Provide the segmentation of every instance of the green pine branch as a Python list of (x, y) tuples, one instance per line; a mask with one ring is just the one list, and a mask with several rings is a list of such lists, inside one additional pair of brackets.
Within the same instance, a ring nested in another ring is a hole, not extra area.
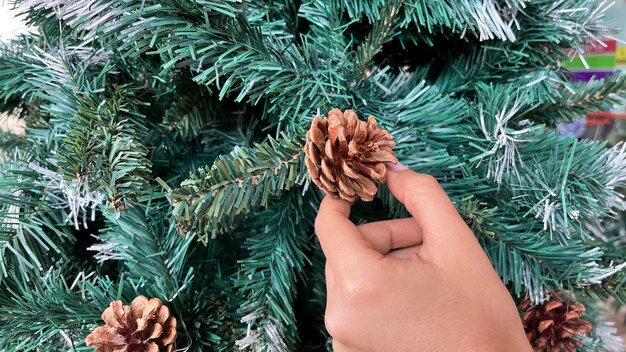
[[(495, 1), (484, 2), (479, 0), (445, 1), (408, 0), (402, 12), (401, 27), (415, 26), (417, 30), (432, 33), (441, 32), (443, 27), (462, 36), (470, 34), (481, 40), (495, 39), (512, 41), (516, 39), (512, 26), (518, 11), (522, 10), (526, 5), (524, 1), (509, 1), (505, 2)], [(380, 19), (389, 1), (372, 1), (343, 0), (347, 11), (351, 17), (366, 16), (371, 24)]]
[(84, 338), (97, 326), (104, 324), (100, 317), (102, 313), (112, 300), (121, 299), (126, 304), (139, 294), (143, 282), (127, 280), (123, 283), (117, 284), (107, 278), (94, 277), (94, 273), (81, 273), (77, 275), (66, 276), (63, 269), (50, 269), (42, 275), (37, 274), (23, 275), (12, 273), (0, 287), (0, 351), (34, 351), (43, 349), (50, 350), (71, 350), (85, 348)]
[(560, 95), (556, 97), (552, 102), (547, 102), (538, 108), (535, 118), (541, 121), (549, 121), (553, 123), (563, 121), (569, 121), (586, 116), (590, 112), (600, 111), (604, 106), (620, 102), (618, 98), (626, 96), (626, 73), (617, 72), (607, 78), (574, 84), (569, 86), (569, 89), (560, 89)]
[(356, 86), (361, 81), (371, 75), (372, 67), (374, 56), (381, 52), (384, 44), (390, 41), (398, 32), (396, 26), (398, 26), (397, 20), (405, 0), (394, 0), (389, 2), (381, 10), (378, 18), (373, 24), (372, 28), (367, 36), (355, 51), (355, 72)]
[(612, 30), (602, 22), (606, 11), (610, 5), (601, 0), (584, 0), (555, 2), (546, 0), (525, 3), (523, 10), (518, 11), (514, 25), (516, 38), (513, 42), (494, 40), (478, 45), (467, 45), (465, 52), (449, 59), (437, 80), (438, 85), (445, 91), (464, 92), (471, 91), (476, 82), (481, 81), (486, 83), (499, 82), (514, 85), (523, 86), (527, 89), (540, 89), (549, 94), (534, 94), (537, 103), (554, 103), (566, 89), (571, 89), (561, 63), (568, 58), (567, 47), (579, 52), (583, 51), (585, 43), (590, 42), (600, 46), (598, 39), (611, 34)]
[(68, 130), (64, 145), (58, 152), (59, 166), (62, 170), (66, 179), (70, 179), (81, 185), (85, 192), (92, 190), (103, 193), (111, 207), (117, 210), (124, 209), (128, 201), (147, 186), (151, 177), (151, 162), (147, 159), (148, 151), (143, 139), (149, 133), (143, 117), (137, 112), (139, 101), (132, 96), (132, 87), (113, 87), (111, 96), (87, 96), (81, 99), (76, 113), (72, 118), (72, 125)]
[[(98, 236), (99, 242), (88, 249), (96, 251), (95, 258), (102, 262), (119, 261), (122, 265), (125, 280), (133, 280), (144, 283), (142, 293), (163, 299), (178, 319), (179, 326), (183, 327), (179, 334), (180, 344), (193, 351), (218, 350), (226, 350), (234, 345), (234, 338), (227, 337), (235, 330), (226, 300), (222, 295), (229, 290), (221, 278), (220, 268), (211, 254), (204, 248), (194, 248), (194, 236), (180, 236), (169, 216), (170, 205), (166, 202), (163, 194), (147, 191), (138, 204), (130, 206), (122, 214), (107, 216), (107, 226)], [(213, 244), (221, 249), (222, 245)]]
[(252, 0), (242, 3), (245, 7), (243, 11), (250, 22), (256, 26), (260, 26), (263, 33), (268, 34), (272, 33), (283, 36), (293, 36), (297, 35), (299, 22), (298, 13), (305, 4), (296, 3), (290, 0), (274, 0), (270, 1), (264, 0)]
[(249, 121), (245, 110), (232, 113), (224, 113), (226, 107), (216, 100), (201, 93), (179, 96), (164, 113), (163, 121), (149, 132), (148, 143), (151, 147), (149, 157), (153, 164), (153, 174), (160, 174), (175, 172), (165, 182), (174, 182), (174, 178), (185, 178), (190, 172), (198, 169), (209, 161), (214, 160), (220, 155), (229, 152), (236, 146), (250, 146), (256, 137), (258, 121), (253, 119)]
[(357, 110), (363, 119), (371, 114), (376, 118), (380, 125), (390, 130), (399, 150), (405, 148), (404, 143), (418, 141), (427, 141), (435, 148), (446, 148), (447, 144), (462, 140), (461, 134), (465, 129), (464, 121), (470, 111), (467, 102), (442, 91), (437, 85), (429, 84), (422, 74), (417, 72), (409, 74), (403, 73), (395, 75), (372, 77), (374, 83), (382, 92), (358, 97), (367, 103)]
[[(143, 118), (136, 110), (143, 104), (133, 97), (133, 87), (127, 86), (119, 87), (113, 86), (110, 93), (102, 93), (111, 66), (103, 63), (93, 50), (73, 47), (46, 47), (49, 52), (32, 45), (25, 49), (21, 57), (9, 56), (0, 58), (0, 77), (11, 75), (11, 79), (1, 80), (4, 89), (0, 99), (19, 99), (28, 106), (35, 98), (41, 102), (41, 112), (50, 117), (45, 121), (37, 121), (40, 130), (46, 130), (41, 137), (36, 133), (27, 136), (38, 144), (44, 142), (54, 151), (56, 162), (64, 175), (65, 182), (75, 182), (83, 194), (95, 191), (102, 192), (115, 209), (123, 209), (127, 200), (146, 185), (149, 178), (151, 165), (146, 156), (148, 152), (141, 139), (148, 133)], [(48, 131), (48, 123), (54, 124), (55, 129)], [(40, 157), (43, 153), (37, 152), (34, 157)], [(20, 72), (16, 74), (14, 64)], [(43, 156), (41, 163), (49, 157)]]
[(269, 137), (265, 142), (255, 144), (253, 148), (237, 147), (229, 154), (219, 157), (212, 165), (201, 168), (188, 179), (182, 182), (179, 188), (173, 189), (160, 181), (167, 191), (168, 197), (174, 205), (173, 214), (179, 222), (179, 231), (183, 233), (194, 232), (198, 234), (200, 240), (207, 241), (209, 235), (214, 236), (230, 226), (238, 214), (245, 214), (256, 207), (267, 207), (272, 197), (290, 189), (296, 184), (305, 182), (305, 170), (301, 150), (303, 145), (302, 136), (289, 137), (282, 135), (278, 140)]
[[(302, 119), (313, 114), (317, 107), (328, 105), (336, 106), (338, 101), (345, 101), (350, 98), (345, 92), (347, 85), (342, 74), (344, 48), (337, 50), (318, 50), (322, 44), (317, 42), (317, 37), (303, 36), (300, 43), (296, 43), (293, 37), (269, 31), (252, 17), (252, 22), (238, 11), (222, 11), (222, 15), (208, 16), (202, 19), (192, 18), (167, 5), (145, 5), (138, 1), (134, 4), (115, 5), (111, 0), (112, 9), (102, 16), (98, 7), (88, 8), (85, 14), (81, 9), (81, 15), (73, 14), (70, 23), (86, 41), (96, 38), (117, 49), (126, 56), (135, 57), (146, 54), (158, 56), (162, 64), (161, 76), (175, 68), (189, 70), (194, 76), (194, 82), (212, 88), (221, 98), (232, 96), (237, 101), (247, 101), (257, 105), (264, 97), (273, 103), (266, 107), (265, 116), (275, 123), (283, 121), (290, 125), (299, 121), (288, 117), (297, 116)], [(104, 21), (100, 27), (94, 27), (89, 23), (97, 19)], [(345, 27), (341, 26), (332, 30), (344, 31)]]
[[(566, 243), (558, 243), (551, 240), (539, 221), (519, 217), (513, 206), (506, 207), (505, 205), (490, 208), (486, 204), (471, 197), (468, 197), (458, 204), (459, 210), (477, 236), (492, 263), (504, 282), (511, 285), (513, 293), (519, 296), (526, 292), (536, 301), (541, 301), (546, 293), (556, 290), (588, 290), (598, 293), (604, 290), (599, 284), (616, 273), (619, 266), (615, 264), (603, 264), (603, 251), (593, 244), (586, 244), (577, 239), (572, 239)], [(622, 295), (616, 295), (617, 299)]]
[(4, 46), (0, 60), (0, 98), (2, 102), (1, 110), (12, 113), (17, 111), (24, 106), (38, 106), (44, 112), (53, 116), (64, 117), (72, 116), (75, 112), (76, 98), (75, 90), (81, 89), (81, 83), (74, 80), (71, 73), (74, 69), (74, 65), (65, 58), (47, 47), (48, 51), (38, 47), (28, 41), (23, 37)]
[[(83, 39), (92, 40), (96, 39), (100, 26), (107, 22), (114, 22), (121, 27), (130, 28), (134, 22), (141, 19), (140, 15), (144, 10), (147, 14), (153, 11), (169, 11), (181, 17), (192, 18), (201, 22), (211, 17), (226, 16), (232, 16), (241, 9), (237, 8), (236, 1), (229, 0), (225, 1), (212, 1), (188, 2), (173, 0), (158, 1), (154, 0), (116, 0), (76, 1), (69, 3), (62, 0), (13, 0), (18, 10), (28, 15), (27, 23), (41, 26), (58, 21), (65, 27), (71, 28), (72, 32), (82, 34)], [(131, 14), (122, 21), (118, 21), (124, 16)], [(71, 37), (71, 32), (67, 34)]]
[(311, 313), (307, 316), (314, 321), (319, 333), (323, 338), (322, 342), (331, 339), (325, 325), (324, 316), (320, 315), (315, 316), (318, 312), (325, 311), (327, 302), (325, 270), (326, 259), (318, 242), (315, 238), (311, 244), (312, 250), (311, 265), (305, 273), (309, 287), (308, 296), (307, 303), (309, 303), (311, 308)]
[(127, 277), (135, 279), (144, 278), (157, 281), (170, 298), (175, 294), (188, 274), (185, 270), (190, 245), (193, 240), (193, 236), (179, 236), (167, 217), (169, 206), (163, 199), (159, 199), (155, 196), (143, 205), (132, 205), (123, 213), (118, 216), (112, 215), (107, 216), (107, 227), (98, 235), (99, 243), (90, 249), (97, 251), (95, 257), (101, 262), (112, 260), (119, 260), (124, 264)]
[(21, 273), (32, 272), (40, 273), (48, 268), (55, 260), (66, 256), (64, 249), (76, 241), (67, 224), (67, 214), (58, 201), (58, 195), (47, 189), (48, 185), (42, 178), (40, 174), (31, 169), (28, 164), (28, 155), (16, 152), (11, 160), (0, 160), (0, 284), (12, 273), (17, 272)]
[(520, 150), (527, 143), (532, 143), (539, 139), (544, 129), (543, 125), (531, 123), (523, 120), (530, 112), (535, 107), (526, 92), (520, 92), (512, 86), (498, 85), (486, 85), (480, 83), (476, 84), (476, 100), (472, 105), (472, 121), (468, 128), (469, 132), (467, 144), (470, 151), (467, 160), (468, 164), (473, 167), (479, 167), (484, 163), (487, 171), (484, 177), (499, 184), (506, 180), (518, 178), (524, 167)]
[(305, 254), (308, 233), (311, 227), (309, 217), (314, 215), (305, 213), (303, 209), (304, 201), (293, 191), (292, 193), (274, 201), (271, 207), (255, 216), (255, 223), (266, 224), (263, 228), (249, 228), (250, 234), (244, 245), (250, 255), (239, 262), (240, 267), (235, 284), (239, 289), (239, 293), (244, 299), (240, 312), (245, 315), (242, 319), (245, 331), (237, 344), (241, 349), (253, 351), (268, 351), (287, 352), (297, 349), (298, 337), (293, 304), (296, 294), (296, 284), (306, 265), (310, 263)]
[[(510, 181), (511, 199), (525, 215), (538, 219), (543, 223), (543, 227), (557, 242), (568, 243), (573, 236), (586, 241), (596, 238), (607, 239), (602, 233), (602, 220), (624, 210), (626, 206), (620, 193), (626, 182), (626, 156), (623, 143), (606, 150), (605, 143), (590, 141), (577, 141), (573, 139), (558, 139), (554, 132), (543, 134), (539, 142), (529, 144), (521, 151), (522, 155), (532, 156), (524, 161), (525, 168), (520, 169), (520, 179)], [(543, 149), (548, 144), (553, 145), (551, 149)]]
[[(0, 127), (0, 155), (9, 156), (15, 150), (20, 147), (25, 147), (27, 142), (23, 134), (19, 132), (14, 132), (10, 130), (10, 129), (6, 131), (4, 127)], [(7, 122), (6, 118), (0, 117), (0, 124), (4, 124), (6, 127)], [(10, 119), (8, 124), (11, 124)]]

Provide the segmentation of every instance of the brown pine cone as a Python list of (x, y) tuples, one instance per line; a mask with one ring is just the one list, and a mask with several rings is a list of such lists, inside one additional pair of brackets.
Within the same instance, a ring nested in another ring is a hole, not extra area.
[(397, 159), (391, 148), (395, 143), (387, 131), (379, 128), (374, 117), (370, 116), (367, 122), (358, 119), (357, 114), (352, 110), (342, 111), (338, 109), (334, 109), (329, 112), (328, 118), (315, 117), (306, 136), (305, 155), (305, 163), (314, 183), (326, 193), (336, 198), (353, 201), (360, 197), (365, 201), (371, 201), (378, 190), (375, 182), (384, 183), (386, 171), (385, 162), (397, 163)]
[(581, 347), (582, 343), (574, 338), (578, 335), (582, 335), (588, 333), (592, 330), (592, 326), (590, 322), (580, 318), (581, 313), (585, 312), (585, 308), (583, 304), (573, 301), (568, 300), (562, 293), (558, 293), (542, 304), (531, 306), (532, 302), (527, 295), (517, 306), (522, 313), (522, 319), (527, 336), (535, 352), (575, 352), (577, 347)]
[(103, 312), (102, 317), (106, 324), (95, 329), (86, 339), (86, 345), (96, 347), (95, 352), (172, 352), (174, 348), (174, 343), (176, 336), (176, 318), (170, 315), (169, 309), (157, 298), (148, 299), (143, 296), (139, 296), (133, 300), (131, 306), (123, 306), (121, 301), (117, 300), (112, 302), (108, 308)]

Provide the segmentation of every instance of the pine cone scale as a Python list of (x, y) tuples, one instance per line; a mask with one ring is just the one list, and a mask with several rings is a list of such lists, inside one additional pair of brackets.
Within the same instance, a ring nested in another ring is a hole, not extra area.
[(321, 163), (321, 168), (324, 175), (329, 181), (334, 182), (336, 181), (334, 175), (333, 176), (333, 171), (326, 161), (326, 159), (323, 159)]
[(540, 333), (544, 331), (550, 327), (550, 326), (554, 325), (554, 321), (550, 320), (544, 320), (539, 323), (538, 330)]
[(358, 190), (354, 184), (347, 180), (347, 178), (341, 177), (339, 177), (338, 183), (340, 192), (350, 197), (354, 196)]
[(305, 164), (310, 174), (312, 179), (318, 179), (320, 175), (319, 172), (314, 163), (314, 161), (308, 158), (305, 158)]
[(325, 145), (324, 152), (326, 153), (325, 155), (325, 159), (329, 160), (331, 164), (334, 164), (335, 162), (336, 157), (335, 157), (337, 153), (334, 149), (333, 144), (330, 140), (328, 140)]
[(344, 161), (346, 160), (342, 160), (341, 165), (341, 169), (346, 176), (351, 179), (358, 179), (362, 177), (362, 175), (356, 172), (353, 167), (351, 167)]
[(337, 192), (337, 188), (334, 183), (333, 183), (329, 180), (323, 175), (320, 175), (319, 180), (324, 188), (329, 191), (332, 192)]
[(164, 334), (160, 337), (160, 341), (163, 346), (168, 346), (168, 345), (173, 347), (173, 342), (175, 341), (176, 335), (176, 331), (177, 321), (175, 317), (169, 317), (165, 323), (164, 324), (165, 330)]
[(160, 337), (163, 332), (163, 328), (161, 324), (157, 323), (156, 323), (152, 326), (152, 330), (149, 337), (144, 341), (147, 341), (156, 339), (159, 337)]
[(143, 318), (139, 318), (141, 319), (136, 319), (137, 326), (133, 333), (133, 335), (141, 333), (143, 334), (144, 331), (149, 327), (149, 323), (147, 319)]
[(377, 191), (377, 187), (376, 186), (373, 182), (366, 178), (357, 178), (359, 179), (355, 179), (355, 183), (357, 184), (359, 189), (360, 189), (365, 193), (371, 195), (375, 195)]
[(159, 346), (155, 343), (153, 342), (151, 342), (147, 344), (146, 352), (160, 352)]
[(86, 339), (87, 345), (108, 343), (108, 345), (116, 347), (120, 346), (124, 346), (126, 343), (124, 336), (117, 334), (115, 329), (108, 326), (103, 326), (95, 329)]
[(563, 306), (563, 302), (559, 301), (548, 301), (545, 305), (544, 311), (547, 312), (551, 311), (557, 308), (559, 308)]
[(364, 161), (369, 162), (392, 162), (397, 161), (394, 154), (385, 150), (379, 150), (370, 153), (366, 156), (364, 157)]
[(321, 148), (325, 143), (324, 132), (326, 129), (324, 125), (323, 120), (316, 118), (313, 123), (316, 128), (313, 128), (308, 131), (307, 136), (307, 137), (311, 139), (318, 148)]
[(159, 308), (158, 315), (158, 319), (159, 323), (164, 324), (170, 316), (170, 311), (168, 307), (163, 305)]
[(109, 326), (117, 328), (125, 328), (125, 322), (123, 318), (124, 314), (125, 314), (124, 309), (119, 301), (119, 305), (117, 301), (112, 303), (110, 307), (109, 307), (102, 313), (101, 317)]
[(156, 312), (161, 306), (161, 302), (158, 298), (153, 298), (148, 301), (148, 303), (144, 305), (143, 311), (143, 315), (146, 316), (153, 316)]

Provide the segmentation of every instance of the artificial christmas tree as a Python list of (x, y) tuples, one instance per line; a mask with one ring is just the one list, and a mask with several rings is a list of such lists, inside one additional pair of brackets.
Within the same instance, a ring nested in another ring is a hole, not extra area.
[[(553, 292), (569, 290), (588, 308), (581, 319), (590, 321), (593, 329), (580, 340), (582, 350), (603, 350), (610, 342), (593, 302), (611, 297), (626, 304), (624, 252), (604, 230), (603, 220), (626, 207), (619, 190), (626, 182), (625, 146), (607, 147), (601, 142), (558, 137), (553, 126), (593, 111), (625, 94), (626, 75), (617, 74), (602, 80), (572, 84), (562, 64), (570, 50), (581, 54), (587, 41), (598, 46), (611, 31), (600, 22), (609, 5), (599, 0), (330, 1), (86, 0), (13, 0), (34, 32), (4, 45), (0, 58), (0, 110), (19, 116), (27, 126), (25, 136), (1, 135), (0, 192), (0, 351), (89, 350), (84, 339), (102, 323), (101, 314), (113, 301), (130, 302), (140, 295), (161, 299), (178, 323), (174, 349), (193, 351), (217, 350), (304, 351), (325, 347), (323, 258), (313, 235), (313, 223), (321, 196), (306, 168), (306, 133), (315, 117), (331, 117), (331, 109), (352, 110), (361, 117), (374, 116), (380, 128), (392, 134), (396, 158), (411, 169), (436, 176), (465, 218), (514, 297), (542, 304)], [(382, 185), (372, 202), (355, 202), (352, 215), (355, 222), (407, 216), (406, 210)]]

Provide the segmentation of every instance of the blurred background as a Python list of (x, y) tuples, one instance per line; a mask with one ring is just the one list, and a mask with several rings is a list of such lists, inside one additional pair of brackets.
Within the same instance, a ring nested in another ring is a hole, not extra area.
[[(11, 6), (5, 1), (0, 0), (0, 41), (5, 41), (10, 39), (19, 34), (27, 31), (27, 28), (22, 19), (15, 11), (11, 10)], [(23, 128), (14, 117), (3, 115), (5, 116), (0, 116), (0, 127), (1, 129), (10, 131), (14, 133), (23, 133)]]

